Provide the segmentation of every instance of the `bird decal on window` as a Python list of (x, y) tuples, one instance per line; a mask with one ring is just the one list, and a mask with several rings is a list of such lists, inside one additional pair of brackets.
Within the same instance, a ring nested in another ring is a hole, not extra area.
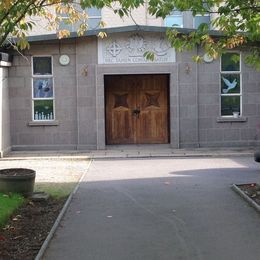
[(231, 89), (234, 89), (237, 85), (238, 81), (237, 83), (237, 79), (234, 79), (232, 83), (227, 79), (223, 77), (222, 78), (225, 84), (228, 88), (222, 90), (224, 94), (228, 93)]

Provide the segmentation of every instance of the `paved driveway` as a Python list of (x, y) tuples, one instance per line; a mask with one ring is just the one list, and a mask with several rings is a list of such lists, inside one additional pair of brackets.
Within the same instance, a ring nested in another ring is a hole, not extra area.
[(260, 221), (258, 213), (250, 207), (236, 194), (230, 189), (231, 183), (240, 183), (260, 181), (260, 164), (256, 164), (252, 158), (237, 158), (214, 159), (204, 158), (161, 159), (98, 160), (93, 162), (70, 206), (61, 225), (58, 230), (47, 251), (45, 258), (49, 260), (70, 259), (107, 260), (194, 260), (198, 259), (211, 260), (254, 260), (259, 258), (260, 252), (260, 239), (259, 235)]

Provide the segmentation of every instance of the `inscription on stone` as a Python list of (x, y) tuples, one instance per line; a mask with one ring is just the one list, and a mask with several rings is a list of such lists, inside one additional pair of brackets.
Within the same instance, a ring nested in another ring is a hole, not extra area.
[[(124, 34), (108, 36), (107, 38), (98, 40), (98, 60), (99, 64), (138, 63), (166, 63), (175, 62), (175, 51), (170, 45), (164, 35), (153, 34), (145, 33), (144, 34), (138, 33), (122, 33)], [(152, 51), (155, 55), (155, 60), (153, 61), (148, 60), (144, 57), (144, 53), (148, 51)]]

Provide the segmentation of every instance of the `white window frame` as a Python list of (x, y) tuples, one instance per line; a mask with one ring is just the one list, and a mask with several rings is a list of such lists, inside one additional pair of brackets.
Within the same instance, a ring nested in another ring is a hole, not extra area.
[[(32, 73), (31, 81), (31, 86), (32, 104), (32, 121), (37, 122), (42, 122), (55, 121), (56, 116), (55, 115), (55, 88), (54, 84), (53, 67), (53, 56), (51, 55), (35, 55), (31, 57), (31, 75)], [(53, 93), (53, 97), (43, 98), (36, 98), (34, 97), (34, 93), (33, 80), (36, 78), (51, 78), (52, 80)], [(34, 101), (38, 101), (36, 100), (52, 100), (53, 102), (53, 118), (51, 119), (43, 119), (39, 120), (38, 118), (37, 121), (34, 117), (35, 113), (34, 108)], [(33, 59), (38, 57), (46, 57), (51, 58), (51, 71), (52, 73), (48, 75), (44, 75), (34, 74), (34, 68)]]
[[(211, 17), (210, 13), (205, 13), (204, 15), (200, 14), (195, 14), (197, 15), (193, 16), (193, 28), (196, 29), (197, 29), (195, 26), (195, 18), (197, 17), (201, 17), (206, 16), (210, 18), (210, 23), (211, 21)], [(210, 29), (211, 25), (209, 22), (209, 27)]]
[(100, 11), (100, 15), (97, 15), (89, 16), (88, 19), (96, 19), (100, 18), (101, 20), (102, 16), (102, 12), (101, 14), (102, 11)]
[[(173, 26), (176, 28), (183, 28), (184, 26), (184, 19), (183, 12), (182, 12), (178, 10), (173, 10), (170, 14), (165, 17), (164, 21), (164, 25), (167, 26), (166, 23), (167, 16), (168, 17), (180, 17), (182, 18), (182, 22), (181, 26)], [(179, 14), (173, 13), (175, 12), (179, 12)], [(172, 25), (171, 27), (173, 27)]]
[[(235, 53), (239, 54), (239, 71), (222, 71), (222, 55), (220, 58), (220, 75), (219, 80), (220, 92), (219, 90), (220, 96), (220, 100), (219, 113), (220, 117), (224, 117), (224, 118), (228, 117), (233, 117), (233, 115), (222, 115), (221, 112), (221, 97), (226, 96), (239, 96), (240, 98), (240, 117), (243, 115), (242, 106), (242, 85), (242, 74), (241, 69), (242, 59), (241, 61), (242, 56), (240, 51), (229, 51), (226, 53)], [(240, 93), (232, 93), (226, 94), (222, 93), (221, 84), (221, 76), (227, 74), (238, 74), (240, 79)]]

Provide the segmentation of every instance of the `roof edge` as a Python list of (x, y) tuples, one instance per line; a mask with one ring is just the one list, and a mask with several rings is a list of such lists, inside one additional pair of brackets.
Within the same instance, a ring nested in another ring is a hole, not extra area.
[[(91, 30), (86, 31), (82, 36), (78, 36), (76, 32), (72, 32), (69, 37), (67, 37), (60, 39), (57, 36), (57, 34), (48, 34), (40, 35), (28, 36), (27, 38), (28, 42), (50, 41), (55, 40), (62, 41), (60, 40), (71, 39), (80, 38), (90, 36), (98, 36), (99, 32), (104, 32), (108, 34), (117, 33), (132, 32), (136, 32), (140, 31), (145, 32), (155, 32), (160, 33), (158, 32), (165, 33), (170, 27), (155, 26), (137, 25), (132, 25), (128, 26), (114, 27), (107, 28), (103, 28)], [(191, 32), (196, 30), (197, 29), (180, 28), (176, 28), (180, 33), (187, 34)], [(212, 30), (208, 32), (211, 34), (209, 35), (216, 36), (223, 36), (222, 32)]]

